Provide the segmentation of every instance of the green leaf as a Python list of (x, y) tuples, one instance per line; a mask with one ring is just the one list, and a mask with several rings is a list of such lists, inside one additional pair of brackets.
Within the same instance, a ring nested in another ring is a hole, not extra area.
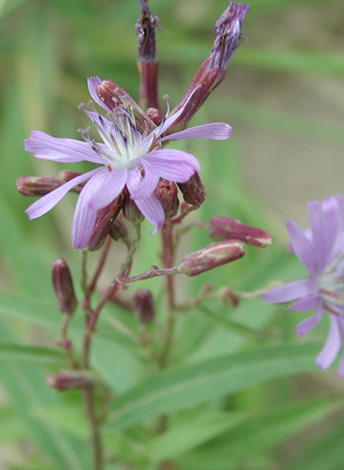
[(6, 407), (0, 409), (0, 423), (6, 423), (6, 426), (0, 426), (0, 443), (7, 442), (12, 442), (21, 439), (25, 439), (27, 436), (26, 431), (23, 427), (19, 417), (15, 414), (14, 410)]
[[(327, 414), (340, 405), (339, 401), (334, 402), (325, 399), (316, 400), (285, 406), (281, 409), (270, 411), (254, 416), (225, 433), (220, 437), (209, 442), (200, 449), (194, 451), (180, 459), (180, 468), (196, 468), (200, 470), (219, 470), (223, 468), (223, 459), (232, 468), (240, 462), (245, 462), (245, 458), (262, 459), (266, 458), (265, 452), (308, 425), (315, 424)], [(300, 466), (294, 466), (299, 470)], [(321, 468), (330, 468), (326, 466)]]
[[(119, 330), (110, 309), (115, 307), (111, 305), (102, 315), (98, 322), (97, 331), (93, 336), (94, 347), (92, 357), (92, 364), (102, 377), (116, 393), (122, 393), (135, 385), (143, 373), (143, 365), (138, 359), (138, 346), (131, 337)], [(30, 322), (34, 324), (52, 327), (57, 331), (60, 326), (62, 319), (61, 313), (51, 301), (15, 294), (0, 292), (0, 314)], [(76, 312), (71, 321), (69, 329), (71, 337), (76, 336), (79, 340), (84, 330), (83, 317)], [(75, 341), (76, 348), (81, 342)]]
[(327, 399), (309, 401), (285, 406), (280, 409), (269, 411), (246, 422), (236, 428), (234, 432), (230, 431), (222, 436), (218, 441), (217, 445), (226, 447), (231, 455), (239, 457), (245, 455), (248, 446), (252, 453), (261, 453), (264, 449), (269, 449), (283, 441), (286, 438), (301, 430), (303, 426), (316, 423), (326, 414), (339, 406), (339, 400), (334, 402)]
[(60, 350), (52, 348), (48, 348), (35, 346), (23, 346), (16, 344), (0, 343), (0, 360), (3, 359), (14, 358), (18, 357), (22, 360), (52, 362), (60, 361), (65, 359), (65, 354)]
[(16, 8), (20, 7), (21, 5), (27, 1), (28, 0), (1, 0), (0, 5), (0, 17), (3, 17), (10, 13), (10, 12)]
[(115, 411), (110, 424), (115, 428), (122, 428), (162, 414), (186, 408), (242, 389), (256, 383), (275, 378), (315, 369), (314, 358), (321, 346), (313, 343), (261, 349), (237, 354), (220, 356), (176, 369), (170, 370), (151, 378), (118, 398), (115, 404)]
[(176, 426), (169, 431), (153, 441), (149, 446), (148, 453), (154, 461), (177, 457), (187, 452), (213, 438), (221, 434), (231, 428), (235, 427), (247, 417), (242, 413), (215, 413), (209, 414), (197, 420), (193, 420), (192, 422)]
[[(32, 409), (38, 406), (57, 404), (60, 400), (56, 392), (45, 387), (45, 378), (43, 373), (33, 364), (19, 360), (4, 361), (0, 369), (0, 376), (2, 384), (7, 394), (18, 414), (28, 429), (31, 437), (50, 460), (56, 470), (67, 468), (71, 470), (85, 470), (85, 460), (84, 444), (68, 435), (61, 432), (53, 426), (43, 424), (32, 416)], [(11, 332), (6, 326), (4, 322), (0, 321), (0, 340), (9, 339), (13, 340)]]
[[(334, 429), (323, 428), (319, 427), (316, 434), (314, 434), (311, 444), (305, 453), (301, 456), (293, 461), (288, 465), (286, 465), (286, 469), (291, 470), (297, 469), (298, 470), (340, 470), (344, 468), (343, 442), (344, 426), (342, 423), (335, 426)], [(341, 418), (341, 413), (338, 417)]]
[(51, 425), (60, 430), (71, 434), (85, 440), (88, 438), (88, 426), (86, 418), (82, 408), (81, 404), (77, 407), (63, 402), (58, 405), (37, 407), (33, 409), (33, 416), (45, 423)]

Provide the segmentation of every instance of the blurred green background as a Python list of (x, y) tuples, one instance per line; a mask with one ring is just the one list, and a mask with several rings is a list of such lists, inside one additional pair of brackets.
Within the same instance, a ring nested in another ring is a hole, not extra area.
[[(224, 120), (233, 126), (231, 142), (194, 142), (178, 144), (198, 156), (202, 167), (202, 178), (207, 187), (208, 199), (197, 216), (204, 220), (215, 215), (229, 215), (269, 230), (275, 237), (275, 246), (262, 252), (250, 249), (242, 262), (196, 280), (180, 283), (179, 296), (183, 298), (188, 287), (196, 293), (204, 282), (228, 284), (245, 289), (260, 287), (271, 280), (303, 276), (302, 269), (283, 251), (286, 238), (283, 222), (288, 216), (303, 224), (306, 219), (306, 201), (343, 192), (344, 55), (343, 1), (291, 0), (253, 0), (243, 26), (245, 39), (229, 65), (226, 78), (193, 120), (193, 124)], [(3, 291), (0, 342), (52, 346), (58, 320), (25, 302), (25, 294), (44, 302), (54, 303), (49, 271), (53, 259), (62, 255), (69, 260), (78, 279), (79, 253), (70, 249), (70, 229), (75, 200), (74, 194), (66, 197), (52, 212), (30, 223), (23, 212), (31, 200), (17, 194), (14, 182), (22, 174), (54, 175), (65, 166), (37, 160), (23, 150), (23, 140), (35, 128), (59, 137), (78, 138), (77, 129), (89, 124), (77, 104), (88, 101), (86, 78), (94, 75), (114, 80), (137, 98), (136, 38), (134, 28), (139, 11), (138, 2), (130, 0), (0, 0), (0, 85), (0, 212), (2, 220), (0, 234), (0, 286)], [(220, 469), (298, 469), (341, 470), (344, 466), (341, 435), (343, 426), (329, 413), (329, 398), (341, 395), (343, 383), (333, 377), (333, 372), (315, 373), (294, 380), (284, 379), (272, 384), (258, 385), (232, 396), (224, 406), (231, 410), (259, 412), (263, 409), (267, 412), (251, 431), (244, 428), (243, 435), (253, 449), (253, 466), (243, 466), (213, 467)], [(4, 346), (1, 352), (1, 399), (0, 468), (18, 469), (85, 468), (61, 457), (54, 430), (51, 437), (46, 428), (66, 431), (54, 414), (39, 410), (40, 405), (59, 406), (62, 399), (44, 387), (45, 366), (21, 357), (16, 362)], [(201, 62), (208, 56), (214, 36), (214, 23), (229, 2), (220, 0), (150, 0), (150, 8), (160, 19), (162, 33), (156, 35), (160, 66), (160, 96), (168, 93), (172, 107), (177, 103)], [(210, 322), (215, 333), (205, 339), (205, 330), (210, 331), (209, 318), (195, 331), (192, 317), (180, 332), (181, 348), (176, 357), (176, 363), (191, 362), (248, 347), (260, 341), (245, 338)], [(268, 324), (287, 343), (294, 340), (293, 328), (300, 315), (256, 302), (244, 305), (237, 317), (250, 327), (261, 328)], [(130, 358), (124, 363), (129, 371), (123, 379), (120, 366), (114, 371), (107, 357), (120, 352), (99, 343), (98, 367), (105, 377), (114, 372), (114, 391), (122, 392), (134, 385), (140, 375)], [(151, 264), (156, 245), (154, 237), (146, 236), (136, 266), (137, 272)], [(203, 233), (188, 237), (183, 248), (196, 249), (208, 241)], [(48, 466), (37, 447), (39, 441), (55, 458), (56, 466)], [(325, 402), (298, 409), (295, 401), (312, 399), (326, 396)], [(192, 455), (181, 468), (201, 468)], [(324, 415), (320, 432), (314, 432), (313, 423)], [(265, 440), (255, 441), (262, 427), (266, 426)], [(68, 444), (84, 436), (67, 429), (72, 436)], [(15, 297), (23, 303), (20, 310), (12, 308)], [(229, 437), (216, 443), (221, 450), (233, 436)], [(324, 329), (315, 335), (321, 341), (328, 326), (324, 323)], [(113, 273), (110, 266), (102, 282)], [(278, 422), (280, 426), (269, 428), (269, 422)], [(67, 167), (80, 171), (81, 164)], [(276, 404), (287, 407), (275, 411)]]

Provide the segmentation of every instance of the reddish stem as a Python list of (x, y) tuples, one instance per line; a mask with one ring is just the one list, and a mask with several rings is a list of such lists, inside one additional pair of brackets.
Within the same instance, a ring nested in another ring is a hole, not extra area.
[[(166, 275), (166, 288), (168, 305), (167, 322), (163, 346), (160, 358), (160, 368), (163, 369), (167, 366), (169, 359), (172, 343), (175, 324), (175, 314), (174, 310), (175, 304), (175, 296), (174, 279), (172, 274)], [(162, 262), (165, 269), (169, 269), (173, 267), (174, 261), (173, 225), (168, 220), (162, 228)]]
[(98, 281), (100, 275), (104, 267), (110, 247), (112, 239), (111, 239), (110, 235), (107, 235), (104, 242), (98, 264), (95, 272), (91, 282), (88, 287), (88, 295), (91, 296), (94, 291)]

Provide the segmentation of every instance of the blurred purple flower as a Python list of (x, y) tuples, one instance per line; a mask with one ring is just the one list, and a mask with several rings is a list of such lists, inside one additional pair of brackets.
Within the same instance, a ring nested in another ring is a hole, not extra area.
[[(344, 338), (344, 299), (343, 295), (344, 279), (344, 198), (340, 195), (321, 201), (315, 201), (308, 203), (308, 216), (311, 228), (304, 232), (291, 220), (287, 220), (286, 224), (290, 237), (291, 248), (310, 274), (308, 278), (291, 282), (267, 291), (263, 296), (264, 300), (270, 303), (278, 303), (296, 300), (287, 310), (294, 310), (305, 311), (315, 308), (315, 313), (296, 326), (296, 334), (301, 335), (306, 334), (318, 324), (322, 317), (322, 312), (327, 311), (330, 321), (330, 329), (325, 345), (315, 360), (317, 366), (323, 369), (327, 369), (335, 359), (339, 351)], [(343, 353), (337, 373), (338, 377), (344, 377), (344, 355)]]
[(51, 209), (74, 187), (88, 180), (78, 198), (74, 215), (72, 230), (72, 244), (74, 248), (84, 248), (92, 231), (98, 211), (108, 205), (121, 193), (125, 186), (137, 206), (147, 220), (155, 226), (154, 232), (161, 228), (165, 219), (164, 212), (160, 203), (154, 193), (160, 178), (179, 183), (184, 183), (196, 172), (201, 170), (196, 158), (185, 151), (162, 149), (161, 145), (165, 140), (196, 138), (206, 138), (216, 140), (222, 140), (230, 137), (231, 127), (225, 123), (212, 123), (193, 127), (166, 137), (161, 137), (174, 123), (183, 111), (186, 104), (179, 110), (170, 116), (166, 115), (159, 126), (152, 131), (141, 134), (137, 129), (134, 115), (129, 104), (111, 109), (97, 96), (97, 89), (101, 82), (99, 77), (88, 78), (88, 88), (92, 99), (107, 112), (107, 119), (98, 113), (92, 105), (89, 109), (82, 108), (95, 126), (102, 141), (98, 142), (91, 138), (88, 130), (81, 132), (84, 142), (71, 139), (56, 138), (39, 131), (32, 131), (30, 138), (25, 141), (25, 149), (33, 153), (35, 157), (61, 162), (73, 162), (86, 161), (101, 165), (95, 169), (74, 178), (33, 203), (26, 211), (30, 219), (39, 217)]

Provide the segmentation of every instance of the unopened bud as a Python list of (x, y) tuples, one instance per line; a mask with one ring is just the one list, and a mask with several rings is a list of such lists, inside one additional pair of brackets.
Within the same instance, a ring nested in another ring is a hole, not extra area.
[(94, 376), (87, 371), (62, 371), (56, 374), (53, 374), (47, 377), (46, 382), (48, 386), (57, 390), (64, 390), (73, 389), (88, 388), (93, 386), (95, 382)]
[(152, 294), (149, 290), (140, 289), (136, 291), (136, 292), (133, 298), (133, 303), (134, 309), (141, 323), (149, 323), (153, 320), (155, 316), (155, 312), (153, 299)]
[(126, 190), (125, 192), (125, 198), (123, 206), (123, 214), (126, 219), (133, 223), (141, 223), (143, 220), (143, 216), (142, 214), (135, 203), (130, 197), (130, 196)]
[(210, 94), (221, 82), (225, 76), (227, 64), (234, 54), (236, 49), (240, 43), (241, 37), (241, 26), (246, 14), (249, 9), (249, 5), (244, 5), (231, 1), (225, 11), (220, 16), (215, 25), (216, 35), (211, 51), (210, 55), (201, 65), (182, 99), (172, 111), (174, 113), (180, 110), (193, 92), (193, 94), (182, 114), (174, 123), (167, 132), (171, 133), (178, 126), (185, 127), (187, 123), (190, 119), (206, 100)]
[(134, 115), (136, 128), (142, 134), (151, 131), (156, 127), (153, 122), (140, 107), (138, 104), (124, 89), (114, 82), (110, 80), (103, 80), (97, 89), (97, 94), (100, 99), (110, 110), (114, 111), (119, 108), (129, 110), (130, 113)]
[(140, 103), (144, 109), (152, 107), (159, 109), (160, 108), (157, 89), (158, 77), (158, 62), (156, 58), (155, 35), (155, 30), (156, 28), (160, 29), (159, 20), (156, 16), (151, 13), (148, 7), (148, 2), (144, 0), (140, 0), (141, 7), (141, 11), (135, 27), (137, 35), (138, 45), (138, 66), (141, 77), (140, 90)]
[(227, 241), (214, 243), (199, 250), (188, 254), (184, 257), (178, 267), (180, 272), (190, 276), (194, 276), (209, 270), (230, 262), (242, 257), (245, 252), (245, 245), (241, 242), (236, 240)]
[(222, 216), (216, 216), (209, 220), (208, 223), (209, 236), (215, 240), (227, 240), (231, 239), (240, 240), (245, 243), (260, 247), (264, 247), (272, 243), (272, 238), (268, 233), (261, 229), (249, 226), (242, 223), (238, 220)]
[(104, 208), (98, 211), (97, 218), (88, 242), (87, 249), (91, 251), (98, 249), (101, 245), (105, 238), (108, 234), (114, 221), (119, 213), (121, 209), (123, 204), (124, 198), (121, 193), (114, 201)]
[(77, 306), (77, 300), (75, 295), (72, 277), (68, 265), (64, 259), (61, 258), (54, 261), (52, 268), (52, 281), (56, 297), (57, 306), (61, 312), (70, 315), (74, 312)]
[(65, 338), (61, 339), (58, 339), (56, 342), (57, 345), (66, 350), (70, 350), (72, 347), (72, 343), (69, 339)]
[(63, 184), (63, 182), (61, 179), (54, 177), (25, 176), (24, 176), (22, 176), (17, 179), (16, 184), (17, 189), (20, 194), (27, 196), (43, 196), (49, 193)]
[(200, 177), (198, 173), (194, 173), (189, 180), (185, 183), (179, 183), (178, 185), (183, 195), (184, 201), (193, 206), (196, 207), (200, 206), (204, 201), (206, 196), (206, 191), (204, 186), (201, 181)]
[(109, 234), (114, 240), (119, 241), (121, 240), (124, 241), (128, 239), (128, 231), (124, 223), (116, 219), (111, 226), (109, 233)]
[(159, 200), (163, 208), (165, 215), (167, 219), (173, 217), (177, 213), (179, 205), (178, 194), (177, 186), (172, 182), (170, 182), (164, 179), (160, 179), (158, 184), (155, 190), (155, 194)]

